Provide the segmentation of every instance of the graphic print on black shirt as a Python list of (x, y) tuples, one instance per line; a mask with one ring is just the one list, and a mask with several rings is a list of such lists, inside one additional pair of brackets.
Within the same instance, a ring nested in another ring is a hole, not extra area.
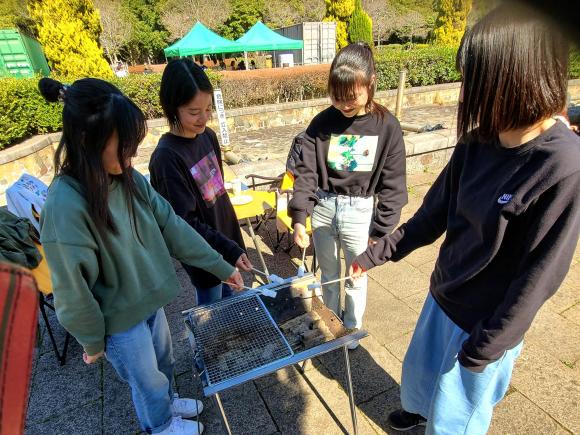
[(372, 172), (378, 143), (378, 136), (348, 135), (350, 134), (332, 134), (329, 145), (327, 163), (329, 168), (337, 171), (358, 172)]
[(216, 156), (214, 151), (211, 151), (208, 155), (203, 158), (192, 167), (189, 169), (194, 179), (197, 186), (200, 191), (207, 206), (210, 207), (214, 205), (218, 198), (225, 194), (226, 192)]

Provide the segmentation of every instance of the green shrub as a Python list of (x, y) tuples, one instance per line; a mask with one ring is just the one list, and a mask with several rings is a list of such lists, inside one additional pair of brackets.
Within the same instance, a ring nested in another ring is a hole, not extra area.
[(61, 113), (63, 108), (59, 105), (46, 103), (37, 90), (37, 79), (3, 78), (0, 82), (0, 150), (32, 135), (58, 131), (61, 127)]
[(407, 69), (407, 83), (412, 86), (422, 86), (459, 81), (460, 76), (455, 67), (456, 48), (434, 46), (420, 48), (416, 47), (410, 50), (380, 49), (376, 55), (378, 90), (395, 89), (398, 85), (400, 71), (404, 68)]
[(373, 40), (372, 19), (364, 10), (361, 3), (361, 0), (355, 0), (355, 9), (350, 19), (348, 29), (349, 39), (351, 43), (362, 41), (368, 43), (372, 48), (373, 44)]
[[(213, 85), (222, 89), (226, 109), (326, 97), (328, 71), (322, 68), (311, 71), (298, 73), (290, 69), (282, 73), (278, 71), (271, 76), (257, 77), (240, 75), (236, 77), (224, 77), (218, 72), (206, 71)], [(4, 78), (0, 80), (0, 150), (34, 135), (58, 131), (61, 127), (62, 105), (46, 103), (37, 90), (37, 78), (26, 79)], [(385, 46), (376, 51), (378, 90), (394, 89), (398, 86), (399, 74), (402, 68), (407, 68), (407, 83), (412, 86), (421, 86), (460, 81), (460, 77), (455, 68), (455, 57), (456, 49), (432, 46), (403, 50), (399, 47)], [(112, 81), (141, 108), (149, 119), (163, 117), (158, 97), (161, 73), (153, 73), (112, 79)], [(580, 50), (574, 50), (570, 56), (570, 79), (580, 78)], [(73, 83), (73, 79), (60, 79), (66, 83)]]

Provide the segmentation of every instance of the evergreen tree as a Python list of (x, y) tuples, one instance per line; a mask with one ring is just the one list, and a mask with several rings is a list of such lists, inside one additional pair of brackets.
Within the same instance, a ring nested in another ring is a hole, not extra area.
[(348, 45), (348, 36), (347, 31), (348, 21), (355, 9), (355, 0), (325, 0), (326, 6), (326, 14), (322, 21), (332, 21), (336, 22), (336, 39), (337, 49), (340, 49)]
[(127, 56), (134, 63), (153, 63), (166, 61), (163, 51), (169, 44), (169, 33), (163, 24), (161, 18), (162, 0), (122, 0), (122, 6), (126, 15), (131, 22), (132, 32), (130, 37), (123, 50)]
[(372, 25), (373, 25), (371, 17), (365, 12), (362, 6), (361, 0), (355, 0), (355, 9), (350, 19), (348, 30), (350, 42), (360, 42), (360, 41), (368, 43), (373, 48), (373, 34)]
[(235, 40), (239, 38), (259, 20), (263, 21), (265, 7), (264, 0), (231, 0), (231, 13), (222, 26), (219, 27), (218, 32), (223, 37)]
[(101, 31), (100, 17), (91, 0), (30, 0), (28, 4), (30, 15), (36, 24), (38, 33), (38, 38), (43, 47), (48, 62), (54, 72), (61, 75), (71, 77), (93, 76), (102, 77), (111, 77), (113, 72), (103, 56), (103, 51), (98, 42)]
[(472, 4), (472, 0), (437, 0), (435, 5), (438, 14), (433, 32), (433, 38), (434, 42), (441, 45), (456, 46), (460, 43), (466, 28), (467, 20)]

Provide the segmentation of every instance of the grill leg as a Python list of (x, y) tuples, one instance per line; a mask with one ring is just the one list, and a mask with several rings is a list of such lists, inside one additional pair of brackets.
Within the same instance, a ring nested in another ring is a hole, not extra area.
[(297, 365), (297, 367), (300, 373), (303, 374), (305, 373), (305, 369), (308, 361), (307, 359), (303, 361), (301, 365)]
[(358, 430), (356, 413), (356, 409), (354, 399), (352, 382), (350, 366), (348, 350), (347, 346), (343, 347), (345, 359), (345, 364), (347, 375), (347, 381), (349, 398), (353, 428), (353, 434), (356, 435), (358, 434)]
[(218, 393), (217, 392), (214, 396), (220, 410), (224, 425), (228, 434), (228, 435), (232, 435), (232, 433), (226, 416), (225, 413), (221, 400)]
[[(248, 218), (247, 220), (248, 230), (253, 241), (259, 257), (259, 259), (263, 268), (263, 270), (266, 274), (270, 275), (262, 254), (260, 247), (252, 226), (250, 219)], [(269, 278), (268, 281), (269, 283)]]

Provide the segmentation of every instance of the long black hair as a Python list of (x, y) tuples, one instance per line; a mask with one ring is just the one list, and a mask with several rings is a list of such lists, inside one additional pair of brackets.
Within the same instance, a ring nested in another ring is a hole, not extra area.
[(65, 174), (75, 179), (84, 187), (89, 211), (99, 231), (107, 229), (116, 234), (117, 228), (112, 218), (108, 205), (108, 193), (111, 179), (102, 162), (102, 154), (110, 138), (116, 133), (118, 137), (118, 158), (123, 173), (114, 177), (121, 182), (127, 194), (128, 207), (134, 222), (133, 207), (133, 197), (140, 198), (136, 190), (132, 175), (132, 168), (128, 162), (135, 156), (138, 146), (147, 133), (145, 116), (139, 108), (115, 86), (101, 79), (89, 78), (77, 80), (70, 87), (52, 79), (44, 78), (39, 81), (39, 90), (47, 101), (54, 102), (60, 100), (64, 103), (62, 137), (55, 153), (55, 175)]
[(209, 79), (202, 68), (189, 58), (181, 58), (170, 61), (165, 68), (163, 72), (160, 88), (160, 102), (166, 118), (171, 127), (177, 129), (178, 131), (182, 129), (178, 114), (178, 109), (189, 102), (201, 91), (213, 95), (213, 87)]
[(477, 126), (476, 135), (484, 140), (497, 137), (500, 132), (529, 126), (560, 112), (565, 105), (567, 84), (568, 42), (556, 26), (539, 13), (522, 4), (509, 2), (501, 5), (480, 20), (464, 36), (457, 55), (457, 69), (462, 74), (463, 100), (459, 105), (458, 116), (458, 136), (464, 136)]
[(331, 97), (338, 101), (346, 101), (356, 99), (356, 88), (361, 87), (367, 88), (368, 93), (368, 98), (365, 108), (367, 112), (378, 113), (382, 115), (388, 111), (385, 107), (374, 101), (374, 96), (376, 88), (376, 68), (373, 53), (369, 45), (363, 42), (358, 42), (349, 45), (340, 50), (333, 60), (330, 70), (328, 84), (328, 92)]

